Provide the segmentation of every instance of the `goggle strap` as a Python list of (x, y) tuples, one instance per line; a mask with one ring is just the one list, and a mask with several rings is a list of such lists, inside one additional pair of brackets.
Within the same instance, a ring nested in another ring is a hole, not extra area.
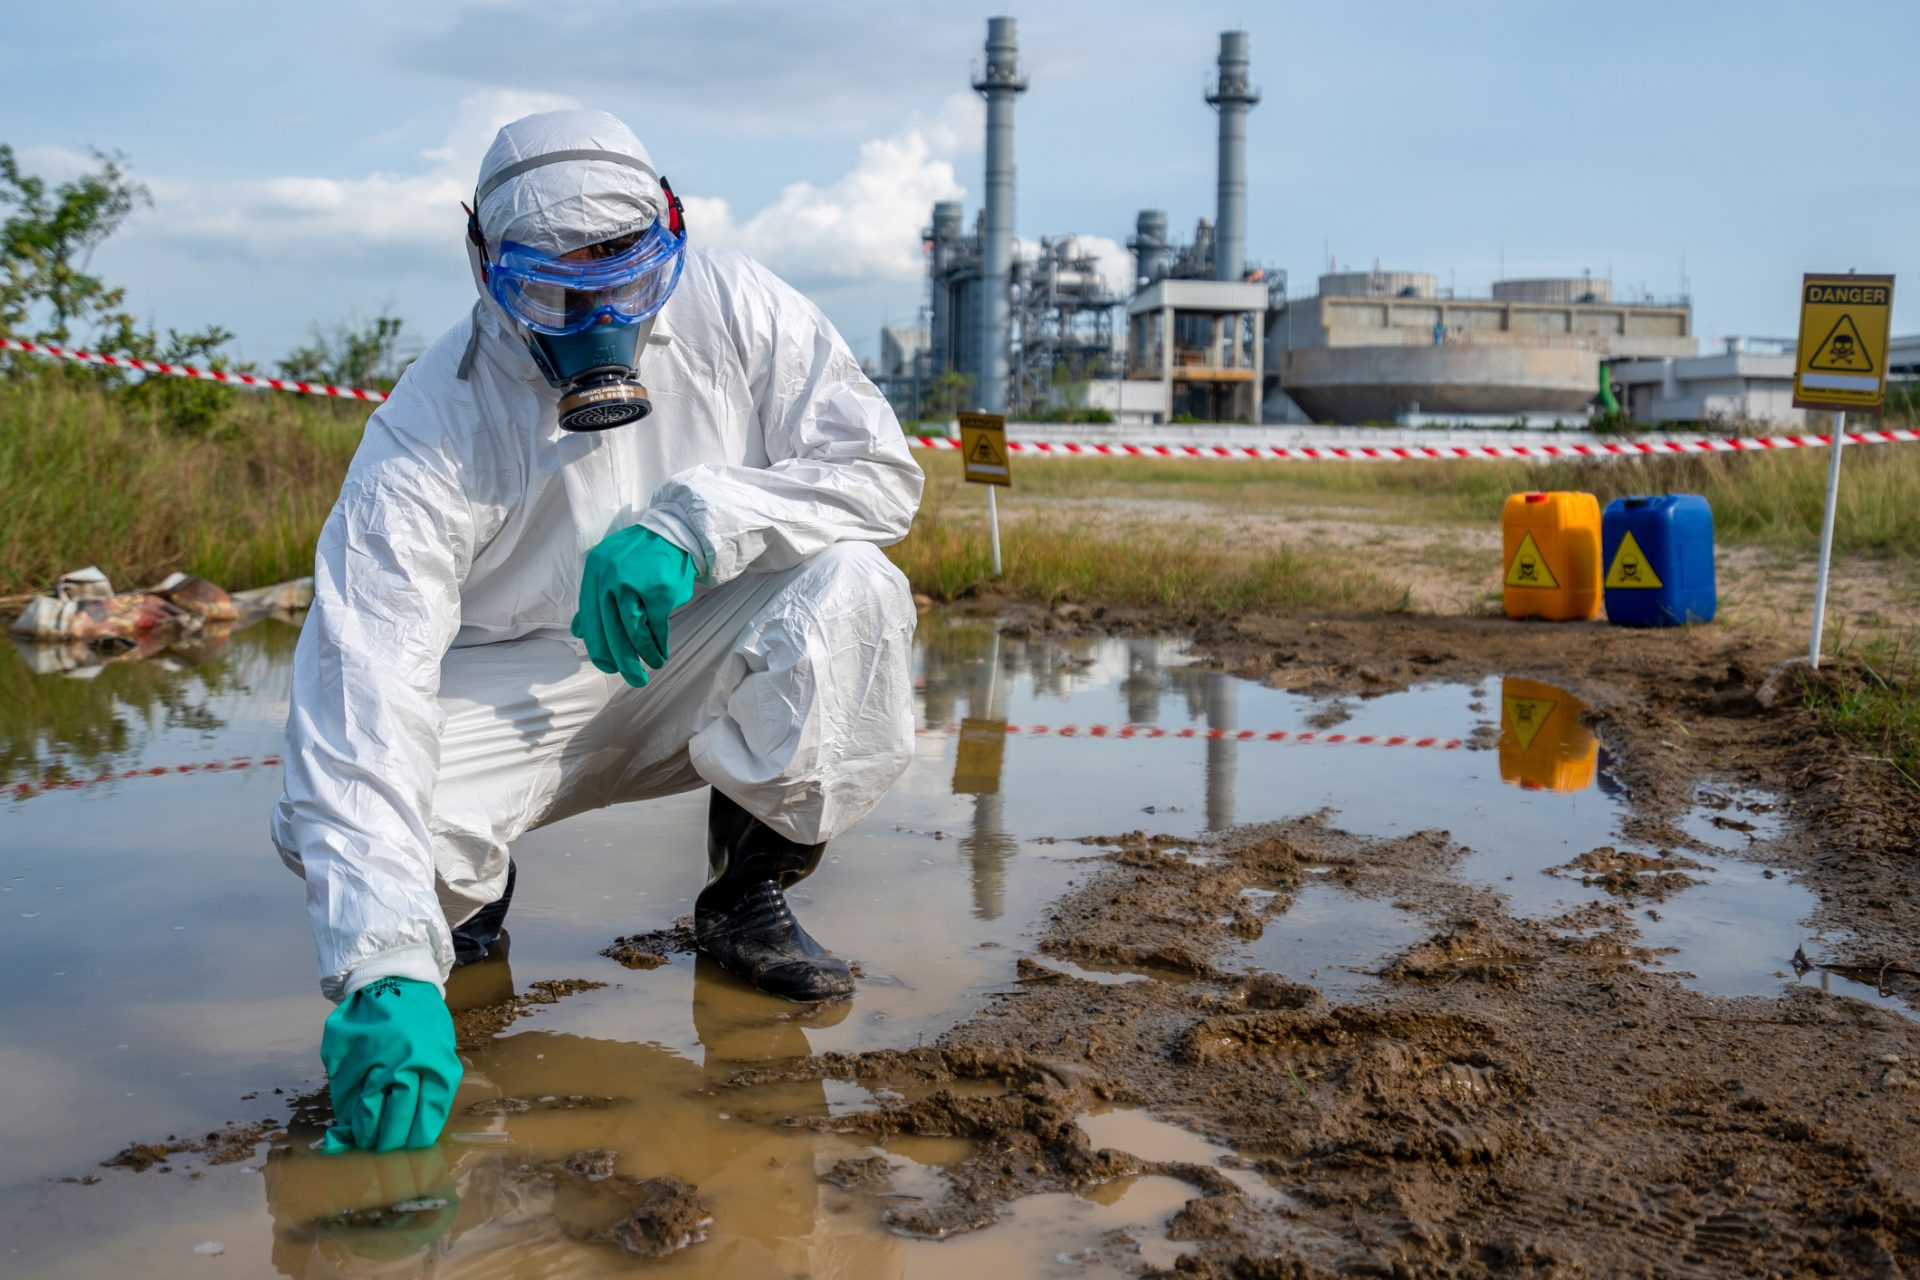
[(506, 182), (533, 169), (553, 164), (577, 161), (597, 161), (618, 164), (638, 170), (657, 181), (659, 176), (651, 166), (634, 156), (600, 149), (574, 149), (550, 152), (522, 159), (493, 174), (476, 192), (475, 209), (479, 207), (485, 199)]
[(684, 211), (681, 201), (673, 191), (668, 180), (662, 175), (659, 179), (667, 203), (668, 223), (668, 231), (677, 237), (685, 236), (685, 224)]
[(467, 236), (478, 251), (483, 283), (490, 277), (487, 246), (475, 210), (461, 202), (461, 206), (467, 217)]

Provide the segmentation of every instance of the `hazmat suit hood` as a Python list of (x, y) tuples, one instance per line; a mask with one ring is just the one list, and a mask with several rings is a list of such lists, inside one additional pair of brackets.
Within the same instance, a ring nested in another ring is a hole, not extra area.
[[(472, 228), (467, 247), (471, 271), (480, 297), (473, 341), (477, 345), (484, 318), (526, 352), (561, 395), (561, 422), (570, 429), (589, 429), (636, 420), (651, 411), (638, 377), (639, 356), (656, 328), (657, 315), (642, 322), (637, 332), (616, 336), (611, 329), (599, 334), (594, 355), (583, 363), (601, 367), (592, 382), (568, 377), (580, 364), (562, 369), (551, 348), (560, 342), (582, 348), (582, 338), (542, 339), (502, 307), (489, 291), (484, 258), (500, 254), (502, 244), (512, 243), (549, 255), (559, 255), (651, 227), (666, 209), (667, 199), (647, 149), (621, 120), (603, 111), (571, 109), (532, 114), (501, 127), (482, 161), (475, 185)], [(463, 378), (469, 373), (477, 347), (471, 345), (460, 369)]]
[[(652, 224), (666, 204), (650, 154), (627, 125), (607, 112), (570, 108), (529, 115), (501, 127), (483, 159), (476, 178), (474, 213), (486, 244), (495, 248), (507, 239), (549, 254), (566, 253)], [(526, 333), (492, 298), (484, 283), (480, 247), (469, 239), (467, 247), (473, 278), (484, 308), (512, 333)], [(604, 157), (531, 163), (560, 153), (597, 153)], [(642, 169), (607, 156), (638, 162)]]
[(481, 164), (474, 191), (481, 198), (474, 208), (489, 246), (510, 240), (547, 254), (561, 254), (651, 226), (665, 206), (655, 167), (646, 148), (623, 122), (606, 112), (572, 109), (533, 114), (501, 127)]

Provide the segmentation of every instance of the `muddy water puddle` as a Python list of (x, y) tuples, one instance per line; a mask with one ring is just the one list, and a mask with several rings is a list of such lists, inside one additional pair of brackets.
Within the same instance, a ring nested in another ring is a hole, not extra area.
[[(1034, 956), (1031, 943), (1052, 899), (1090, 871), (1079, 836), (1137, 828), (1183, 836), (1324, 809), (1355, 834), (1386, 837), (1442, 827), (1468, 849), (1460, 874), (1507, 895), (1515, 911), (1545, 919), (1622, 897), (1616, 867), (1546, 874), (1598, 849), (1657, 857), (1619, 834), (1626, 802), (1572, 692), (1521, 680), (1437, 686), (1341, 704), (1348, 716), (1329, 728), (1327, 703), (1198, 669), (1167, 639), (1033, 644), (932, 621), (921, 639), (917, 758), (881, 808), (792, 896), (811, 930), (860, 965), (865, 977), (852, 1004), (812, 1014), (759, 998), (684, 954), (653, 970), (626, 970), (598, 954), (615, 936), (663, 928), (688, 911), (704, 870), (704, 798), (698, 794), (576, 817), (521, 841), (510, 961), (462, 973), (453, 995), (480, 1004), (541, 978), (584, 977), (610, 985), (536, 1008), (470, 1059), (450, 1140), (429, 1154), (319, 1159), (297, 1124), (280, 1149), (224, 1166), (194, 1161), (72, 1185), (127, 1142), (210, 1131), (231, 1120), (286, 1122), (291, 1098), (319, 1086), (316, 1038), (327, 1007), (315, 991), (302, 893), (266, 843), (294, 632), (271, 624), (243, 633), (197, 668), (118, 664), (84, 679), (31, 675), (22, 662), (0, 662), (0, 956), (11, 979), (2, 995), (0, 1221), (10, 1271), (81, 1275), (148, 1270), (319, 1275), (430, 1267), (438, 1274), (592, 1274), (632, 1269), (632, 1254), (593, 1235), (640, 1185), (682, 1179), (712, 1211), (704, 1239), (655, 1265), (692, 1274), (1033, 1274), (1033, 1258), (1078, 1276), (1169, 1260), (1162, 1226), (1194, 1188), (1158, 1175), (1015, 1204), (993, 1229), (946, 1241), (909, 1240), (885, 1230), (886, 1205), (935, 1196), (965, 1142), (898, 1138), (877, 1147), (780, 1123), (874, 1106), (875, 1094), (842, 1082), (728, 1087), (740, 1068), (822, 1051), (915, 1047), (1022, 979), (1021, 960), (1094, 981), (1158, 981), (1187, 976)], [(1871, 990), (1819, 972), (1794, 978), (1795, 947), (1818, 959), (1808, 891), (1742, 855), (1785, 829), (1771, 797), (1712, 792), (1683, 824), (1687, 881), (1657, 899), (1624, 898), (1655, 963), (1716, 994), (1773, 994), (1797, 980), (1860, 996)], [(1342, 998), (1364, 994), (1382, 960), (1430, 931), (1413, 913), (1315, 877), (1220, 963), (1282, 972)], [(839, 1186), (830, 1171), (879, 1156), (889, 1167), (884, 1188)], [(541, 1174), (581, 1152), (610, 1152), (607, 1179)]]

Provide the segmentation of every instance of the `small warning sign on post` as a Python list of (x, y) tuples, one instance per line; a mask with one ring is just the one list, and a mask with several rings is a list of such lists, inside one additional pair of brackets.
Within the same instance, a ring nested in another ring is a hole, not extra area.
[(1884, 393), (1894, 276), (1832, 275), (1804, 275), (1793, 403), (1795, 407), (1836, 410), (1870, 410), (1880, 406)]
[(1665, 585), (1649, 563), (1632, 533), (1626, 532), (1620, 545), (1617, 549), (1604, 579), (1604, 587), (1614, 589), (1628, 589), (1637, 588), (1658, 589)]
[(967, 481), (1011, 487), (1010, 457), (1005, 434), (1005, 418), (1000, 415), (962, 413), (958, 415), (962, 445), (961, 453)]
[(1557, 589), (1560, 584), (1547, 563), (1530, 531), (1525, 533), (1506, 574), (1505, 585), (1524, 588)]

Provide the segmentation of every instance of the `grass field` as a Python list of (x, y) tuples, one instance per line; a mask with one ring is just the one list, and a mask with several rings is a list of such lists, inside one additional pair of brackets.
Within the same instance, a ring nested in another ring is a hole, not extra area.
[[(1386, 611), (1407, 607), (1407, 591), (1350, 548), (1246, 545), (1179, 516), (1182, 510), (1341, 513), (1351, 519), (1390, 525), (1491, 526), (1507, 493), (1528, 489), (1583, 488), (1602, 500), (1635, 492), (1698, 492), (1712, 502), (1722, 544), (1763, 546), (1803, 560), (1816, 544), (1825, 480), (1824, 450), (1769, 455), (1697, 457), (1600, 463), (1221, 463), (1078, 459), (1021, 462), (1017, 490), (1003, 501), (1004, 576), (990, 577), (982, 491), (961, 481), (954, 456), (928, 453), (928, 494), (909, 538), (889, 551), (918, 591), (947, 602), (990, 588), (1008, 596), (1231, 615), (1256, 610)], [(230, 397), (182, 427), (177, 397), (111, 388), (87, 371), (31, 368), (0, 380), (0, 596), (42, 589), (65, 570), (96, 562), (119, 585), (144, 584), (182, 568), (236, 590), (309, 573), (313, 544), (360, 436), (366, 409), (303, 397), (196, 389)], [(1833, 728), (1879, 752), (1910, 780), (1920, 776), (1920, 632), (1908, 607), (1905, 624), (1841, 649), (1854, 680), (1814, 701)], [(1847, 456), (1835, 549), (1907, 567), (1920, 559), (1920, 446), (1859, 447)], [(1445, 565), (1448, 548), (1438, 545), (1430, 563)]]
[[(1624, 492), (1699, 492), (1711, 501), (1721, 542), (1809, 551), (1815, 544), (1824, 491), (1825, 452), (1812, 450), (1770, 455), (1589, 463), (1214, 463), (1084, 459), (1023, 462), (1008, 507), (1003, 591), (1042, 598), (1078, 598), (1233, 610), (1259, 602), (1271, 607), (1391, 608), (1397, 593), (1337, 558), (1316, 564), (1301, 550), (1239, 553), (1173, 521), (1113, 519), (1114, 502), (1273, 511), (1336, 507), (1385, 523), (1482, 524), (1496, 519), (1505, 494), (1525, 489), (1579, 487), (1606, 501)], [(307, 573), (315, 537), (359, 436), (365, 409), (301, 397), (235, 392), (212, 422), (184, 432), (167, 418), (168, 400), (105, 389), (88, 370), (37, 369), (0, 380), (0, 595), (42, 588), (63, 570), (97, 561), (116, 582), (144, 582), (187, 568), (236, 589)], [(1835, 543), (1838, 552), (1920, 556), (1920, 447), (1858, 447), (1847, 458)], [(962, 484), (952, 456), (928, 453), (929, 493), (914, 533), (895, 555), (920, 591), (949, 600), (987, 582), (979, 489)], [(1074, 515), (1072, 499), (1107, 499), (1100, 515)]]
[(232, 589), (267, 584), (310, 573), (315, 539), (360, 436), (367, 410), (282, 394), (223, 391), (232, 401), (199, 433), (182, 432), (168, 417), (168, 401), (106, 391), (85, 371), (54, 370), (0, 381), (0, 595), (43, 589), (61, 572), (96, 562), (118, 586), (148, 585), (173, 570), (191, 570)]

